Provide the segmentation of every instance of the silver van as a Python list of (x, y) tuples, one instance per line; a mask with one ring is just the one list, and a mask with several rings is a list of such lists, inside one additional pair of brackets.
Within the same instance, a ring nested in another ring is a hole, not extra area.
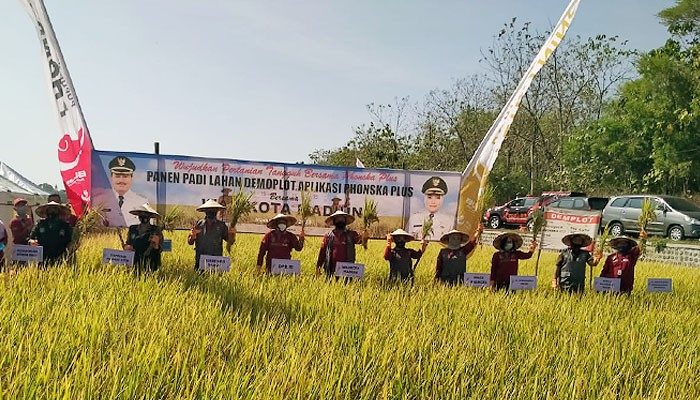
[(687, 237), (700, 237), (700, 207), (686, 199), (679, 197), (660, 195), (629, 195), (613, 197), (603, 210), (601, 223), (601, 227), (605, 227), (609, 223), (611, 235), (616, 236), (628, 233), (639, 233), (638, 219), (641, 213), (642, 204), (648, 197), (656, 206), (656, 220), (651, 222), (646, 231), (651, 234), (667, 236), (672, 240), (681, 240)]

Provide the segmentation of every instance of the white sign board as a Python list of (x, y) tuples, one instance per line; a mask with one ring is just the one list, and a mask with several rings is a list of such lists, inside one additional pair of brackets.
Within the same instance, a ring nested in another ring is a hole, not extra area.
[(471, 287), (477, 287), (482, 288), (490, 286), (490, 274), (472, 273), (464, 273), (464, 285)]
[(10, 257), (12, 261), (37, 262), (43, 261), (43, 246), (16, 245), (12, 245)]
[(230, 265), (231, 261), (229, 257), (206, 255), (201, 255), (200, 258), (199, 269), (202, 270), (214, 272), (226, 272), (230, 271)]
[(111, 264), (118, 265), (133, 266), (134, 260), (134, 251), (130, 251), (111, 249), (103, 249), (102, 264)]
[(562, 250), (568, 247), (562, 241), (563, 237), (569, 234), (577, 233), (586, 234), (595, 239), (600, 222), (601, 214), (597, 211), (588, 211), (568, 210), (553, 208), (546, 208), (545, 214), (546, 224), (543, 230), (542, 249), (553, 250)]
[(301, 272), (301, 260), (281, 259), (271, 259), (271, 275), (299, 275)]
[(672, 278), (647, 278), (647, 292), (672, 292)]
[(364, 278), (365, 268), (364, 264), (353, 263), (345, 262), (336, 262), (335, 276), (341, 277), (360, 278)]
[(621, 278), (613, 278), (595, 277), (594, 280), (594, 290), (598, 292), (609, 292), (620, 293)]
[(537, 286), (537, 276), (524, 276), (510, 275), (510, 284), (509, 289), (514, 291), (517, 290), (535, 290)]

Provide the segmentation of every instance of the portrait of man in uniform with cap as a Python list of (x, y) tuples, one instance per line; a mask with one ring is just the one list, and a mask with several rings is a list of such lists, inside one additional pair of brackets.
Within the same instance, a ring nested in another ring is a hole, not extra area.
[(110, 172), (111, 193), (116, 201), (116, 209), (108, 205), (113, 203), (104, 197), (109, 196), (109, 192), (96, 193), (93, 204), (105, 207), (104, 214), (110, 226), (118, 226), (122, 225), (122, 217), (125, 226), (129, 226), (139, 224), (138, 215), (130, 214), (129, 211), (149, 202), (147, 198), (132, 191), (133, 177), (136, 167), (133, 161), (125, 156), (117, 156), (112, 159), (108, 165)]
[(424, 201), (425, 209), (412, 214), (409, 219), (407, 226), (408, 232), (417, 238), (422, 238), (424, 222), (431, 219), (433, 223), (432, 228), (433, 232), (431, 238), (439, 238), (453, 228), (454, 222), (454, 216), (447, 214), (449, 213), (440, 212), (443, 204), (444, 198), (448, 191), (448, 186), (444, 179), (437, 176), (433, 176), (426, 180), (423, 185), (421, 190), (424, 195)]

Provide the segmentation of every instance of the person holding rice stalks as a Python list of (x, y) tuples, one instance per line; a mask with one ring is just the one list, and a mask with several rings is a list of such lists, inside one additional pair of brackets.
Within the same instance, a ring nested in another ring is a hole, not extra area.
[(130, 214), (135, 215), (139, 218), (139, 224), (131, 225), (128, 230), (126, 241), (124, 245), (124, 250), (134, 251), (134, 263), (135, 273), (139, 274), (148, 270), (154, 271), (158, 270), (161, 264), (161, 255), (162, 251), (161, 244), (163, 240), (162, 231), (158, 226), (151, 224), (151, 219), (159, 217), (161, 215), (146, 203), (129, 211)]
[(291, 254), (292, 250), (301, 251), (303, 248), (305, 237), (303, 229), (298, 237), (293, 233), (287, 230), (289, 227), (295, 225), (297, 221), (295, 217), (283, 214), (278, 214), (267, 222), (267, 227), (271, 229), (263, 236), (258, 254), (256, 272), (260, 273), (262, 270), (262, 263), (264, 258), (267, 273), (271, 273), (271, 267), (272, 259), (291, 259)]
[(480, 224), (474, 236), (471, 240), (468, 234), (457, 230), (452, 230), (442, 235), (440, 242), (447, 247), (441, 249), (437, 258), (435, 277), (435, 282), (441, 282), (451, 286), (457, 284), (463, 279), (466, 270), (467, 256), (474, 250), (483, 230), (483, 225)]
[(222, 256), (223, 252), (223, 241), (232, 244), (235, 240), (235, 232), (234, 227), (230, 228), (222, 221), (217, 219), (217, 213), (225, 208), (215, 200), (209, 199), (195, 210), (205, 213), (205, 218), (197, 221), (191, 230), (188, 240), (189, 245), (195, 245), (195, 270), (199, 269), (200, 255)]
[(362, 243), (362, 237), (355, 231), (347, 229), (347, 226), (353, 223), (356, 218), (342, 211), (337, 211), (331, 215), (325, 221), (327, 225), (333, 225), (334, 229), (324, 235), (317, 261), (316, 274), (320, 275), (322, 268), (328, 278), (334, 275), (337, 262), (355, 262), (356, 251), (354, 245)]
[(583, 293), (585, 286), (585, 281), (586, 265), (597, 266), (601, 258), (600, 254), (593, 255), (584, 249), (592, 244), (593, 240), (589, 235), (585, 234), (576, 233), (567, 235), (562, 238), (562, 241), (568, 248), (561, 251), (556, 261), (556, 265), (553, 283), (553, 288), (572, 293)]
[[(414, 240), (414, 236), (402, 229), (398, 229), (387, 235), (387, 244), (384, 255), (384, 259), (389, 261), (390, 269), (390, 280), (403, 281), (413, 281), (414, 277), (414, 269), (413, 260), (419, 260), (423, 254), (427, 246), (427, 239), (421, 240), (421, 250), (416, 250), (405, 247), (406, 243)], [(396, 244), (394, 248), (391, 247), (392, 243)]]
[(620, 289), (621, 293), (629, 294), (633, 290), (635, 267), (641, 253), (641, 250), (637, 242), (632, 239), (625, 237), (616, 237), (610, 241), (610, 246), (617, 251), (607, 257), (600, 276), (610, 278), (620, 278), (621, 282)]
[(493, 245), (498, 251), (493, 254), (492, 258), (490, 278), (490, 286), (492, 290), (509, 289), (510, 281), (510, 276), (518, 275), (518, 266), (519, 260), (527, 259), (531, 258), (537, 245), (536, 239), (531, 242), (528, 253), (517, 250), (523, 245), (523, 239), (520, 235), (513, 233), (502, 233), (493, 240)]

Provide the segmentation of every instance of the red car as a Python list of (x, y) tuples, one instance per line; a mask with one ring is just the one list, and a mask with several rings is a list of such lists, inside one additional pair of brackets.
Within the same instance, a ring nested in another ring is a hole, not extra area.
[(544, 192), (539, 196), (528, 196), (516, 198), (500, 206), (490, 208), (485, 214), (483, 218), (486, 227), (493, 229), (497, 229), (506, 226), (512, 226), (516, 227), (523, 226), (527, 226), (531, 219), (531, 213), (542, 206), (546, 206), (552, 202), (563, 197), (576, 196), (585, 196), (585, 194), (576, 192), (554, 191), (549, 192)]

